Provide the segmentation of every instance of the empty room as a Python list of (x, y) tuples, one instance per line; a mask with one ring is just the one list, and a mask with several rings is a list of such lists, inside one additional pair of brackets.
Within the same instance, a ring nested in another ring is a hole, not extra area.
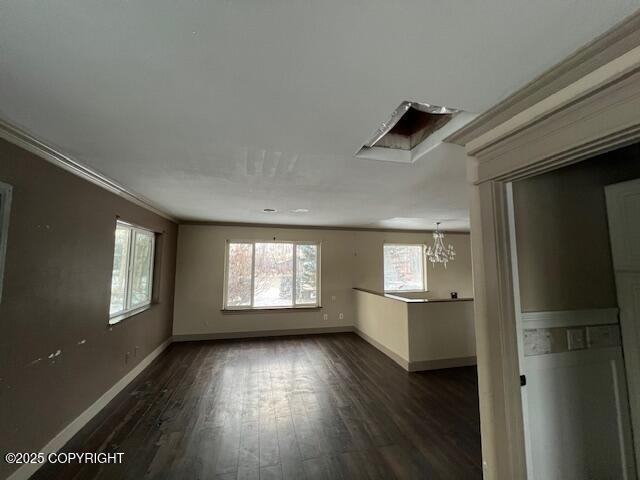
[(6, 0), (0, 3), (0, 479), (204, 479), (227, 480), (291, 479), (640, 480), (640, 5), (634, 0), (395, 2), (192, 1), (134, 0), (126, 2)]

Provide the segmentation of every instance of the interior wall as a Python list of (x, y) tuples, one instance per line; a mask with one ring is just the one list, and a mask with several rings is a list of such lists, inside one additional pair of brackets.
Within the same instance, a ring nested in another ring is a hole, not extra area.
[[(193, 225), (181, 225), (178, 246), (174, 324), (173, 335), (191, 335), (219, 333), (261, 331), (343, 326), (350, 325), (354, 314), (351, 289), (353, 285), (354, 261), (351, 232), (336, 230), (293, 229), (252, 227)], [(321, 281), (322, 309), (239, 312), (222, 312), (226, 240), (256, 240), (260, 239), (296, 240), (321, 242)], [(324, 314), (328, 316), (327, 320), (322, 319)], [(342, 312), (344, 319), (338, 318)]]
[[(181, 225), (178, 246), (174, 324), (174, 335), (194, 335), (311, 328), (329, 328), (350, 327), (354, 325), (356, 308), (353, 287), (383, 291), (383, 245), (385, 241), (403, 243), (429, 243), (432, 235), (427, 232), (423, 234), (400, 232), (361, 231), (205, 225)], [(321, 242), (321, 295), (322, 309), (239, 312), (222, 312), (226, 241), (236, 239), (274, 239), (285, 240), (308, 240)], [(433, 298), (448, 297), (451, 290), (459, 291), (461, 296), (472, 296), (469, 234), (454, 234), (446, 236), (457, 249), (458, 257), (445, 271), (441, 265), (434, 270), (429, 266), (428, 287)]]
[(513, 183), (516, 236), (522, 311), (527, 312), (617, 307), (616, 294), (609, 239), (604, 186), (640, 177), (640, 145), (635, 144), (549, 173)]
[(452, 301), (450, 302), (416, 303), (408, 303), (409, 343), (410, 360), (414, 362), (444, 359), (466, 359), (475, 357), (476, 352), (474, 316), (474, 302), (468, 301)]
[(410, 362), (408, 311), (408, 303), (361, 291), (355, 291), (354, 297), (356, 304), (357, 316), (354, 322), (357, 331), (371, 342), (375, 342), (378, 348), (382, 347), (387, 354), (406, 369)]
[[(13, 186), (3, 293), (0, 305), (0, 451), (36, 452), (171, 335), (177, 225), (93, 184), (65, 171), (10, 143), (0, 139), (0, 180)], [(146, 311), (112, 326), (108, 325), (112, 266), (116, 216), (162, 233), (158, 302)], [(0, 478), (4, 478), (14, 467), (0, 461)]]
[[(357, 277), (355, 287), (363, 288), (380, 292), (384, 291), (384, 272), (383, 249), (384, 243), (421, 243), (430, 246), (433, 242), (432, 233), (428, 232), (420, 233), (368, 231), (358, 231), (354, 233), (355, 244)], [(457, 291), (459, 298), (473, 298), (473, 288), (471, 266), (470, 236), (466, 233), (445, 233), (445, 245), (452, 244), (456, 252), (456, 259), (448, 264), (446, 270), (441, 264), (434, 266), (427, 261), (427, 285), (428, 293), (415, 295), (403, 294), (403, 296), (434, 299), (450, 298), (451, 291)]]

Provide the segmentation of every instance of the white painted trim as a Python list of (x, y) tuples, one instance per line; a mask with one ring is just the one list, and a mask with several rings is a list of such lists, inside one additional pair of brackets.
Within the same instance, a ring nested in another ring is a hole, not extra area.
[[(171, 344), (171, 338), (164, 342), (146, 357), (100, 397), (74, 420), (70, 423), (45, 445), (38, 450), (45, 454), (57, 452), (96, 415), (145, 369)], [(26, 480), (45, 464), (39, 463), (33, 464), (24, 464), (9, 476), (6, 480)]]
[(562, 61), (532, 80), (522, 88), (510, 95), (501, 102), (480, 115), (466, 125), (444, 139), (445, 142), (452, 142), (459, 145), (465, 145), (470, 140), (479, 136), (540, 100), (557, 91), (640, 44), (640, 9), (624, 19), (615, 26), (576, 51), (567, 58)]
[(640, 68), (640, 45), (628, 52), (600, 67), (576, 81), (512, 117), (508, 120), (467, 143), (466, 147), (468, 155), (475, 155), (483, 149), (506, 137), (511, 135), (564, 108), (574, 102), (604, 87), (609, 86), (617, 80)]
[(531, 329), (536, 328), (549, 328), (596, 325), (615, 324), (619, 322), (618, 317), (618, 308), (599, 308), (595, 309), (573, 310), (554, 311), (522, 312), (522, 322), (523, 328)]
[(133, 203), (173, 222), (180, 223), (177, 219), (153, 205), (153, 203), (142, 196), (133, 192), (117, 182), (63, 153), (19, 128), (5, 121), (0, 119), (0, 137), (16, 145), (21, 147), (43, 159), (115, 194)]
[[(640, 130), (637, 104), (640, 100), (640, 47), (636, 47), (618, 61), (614, 60), (555, 94), (535, 103), (520, 116), (516, 115), (478, 138), (467, 142), (467, 151), (478, 156), (469, 158), (469, 169), (473, 195), (471, 214), (474, 281), (476, 313), (476, 330), (484, 476), (489, 479), (503, 479), (526, 478), (526, 450), (521, 390), (518, 375), (518, 338), (511, 264), (513, 260), (509, 247), (509, 220), (504, 203), (507, 193), (507, 182), (532, 176), (587, 157), (629, 142)], [(591, 321), (610, 323), (609, 317)], [(528, 322), (534, 329), (542, 322)], [(556, 322), (558, 317), (554, 315), (549, 321)], [(575, 313), (568, 321), (575, 323)]]
[(357, 158), (395, 163), (409, 165), (413, 163), (411, 151), (394, 148), (387, 148), (374, 146), (372, 147), (363, 146), (353, 155)]
[(354, 332), (353, 326), (338, 326), (336, 327), (329, 327), (307, 328), (293, 329), (246, 331), (226, 332), (222, 332), (202, 334), (181, 334), (173, 336), (172, 341), (179, 342), (216, 340), (269, 337), (307, 335), (337, 333)]
[[(509, 245), (511, 260), (511, 267), (514, 311), (515, 317), (517, 341), (519, 372), (522, 376), (525, 371), (524, 338), (523, 330), (524, 326), (523, 314), (521, 310), (520, 282), (519, 277), (519, 268), (517, 248), (517, 240), (515, 222), (515, 209), (513, 191), (513, 182), (505, 184), (506, 189), (507, 211), (509, 238)], [(526, 388), (522, 388), (521, 393), (525, 456), (526, 469), (528, 478), (534, 479), (532, 461), (532, 451), (530, 431), (529, 402)]]
[(0, 302), (2, 301), (3, 283), (6, 258), (6, 253), (8, 238), (9, 223), (12, 197), (12, 186), (8, 184), (0, 182)]

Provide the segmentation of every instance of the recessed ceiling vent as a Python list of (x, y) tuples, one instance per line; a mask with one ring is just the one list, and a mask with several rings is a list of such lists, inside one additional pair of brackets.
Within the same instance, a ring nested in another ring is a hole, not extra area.
[(407, 101), (403, 101), (394, 111), (388, 120), (382, 123), (368, 142), (367, 141), (355, 155), (361, 157), (382, 160), (409, 162), (415, 161), (415, 156), (410, 153), (437, 131), (447, 124), (460, 110), (423, 103)]

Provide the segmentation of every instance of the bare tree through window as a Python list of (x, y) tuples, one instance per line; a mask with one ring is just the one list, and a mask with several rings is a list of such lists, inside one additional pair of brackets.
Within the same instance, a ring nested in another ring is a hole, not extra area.
[(290, 242), (256, 242), (229, 242), (227, 254), (226, 307), (235, 308), (256, 308), (310, 306), (318, 305), (318, 279), (319, 245), (313, 244)]
[(426, 287), (425, 282), (424, 245), (389, 244), (385, 244), (383, 249), (384, 253), (384, 291), (424, 291)]

